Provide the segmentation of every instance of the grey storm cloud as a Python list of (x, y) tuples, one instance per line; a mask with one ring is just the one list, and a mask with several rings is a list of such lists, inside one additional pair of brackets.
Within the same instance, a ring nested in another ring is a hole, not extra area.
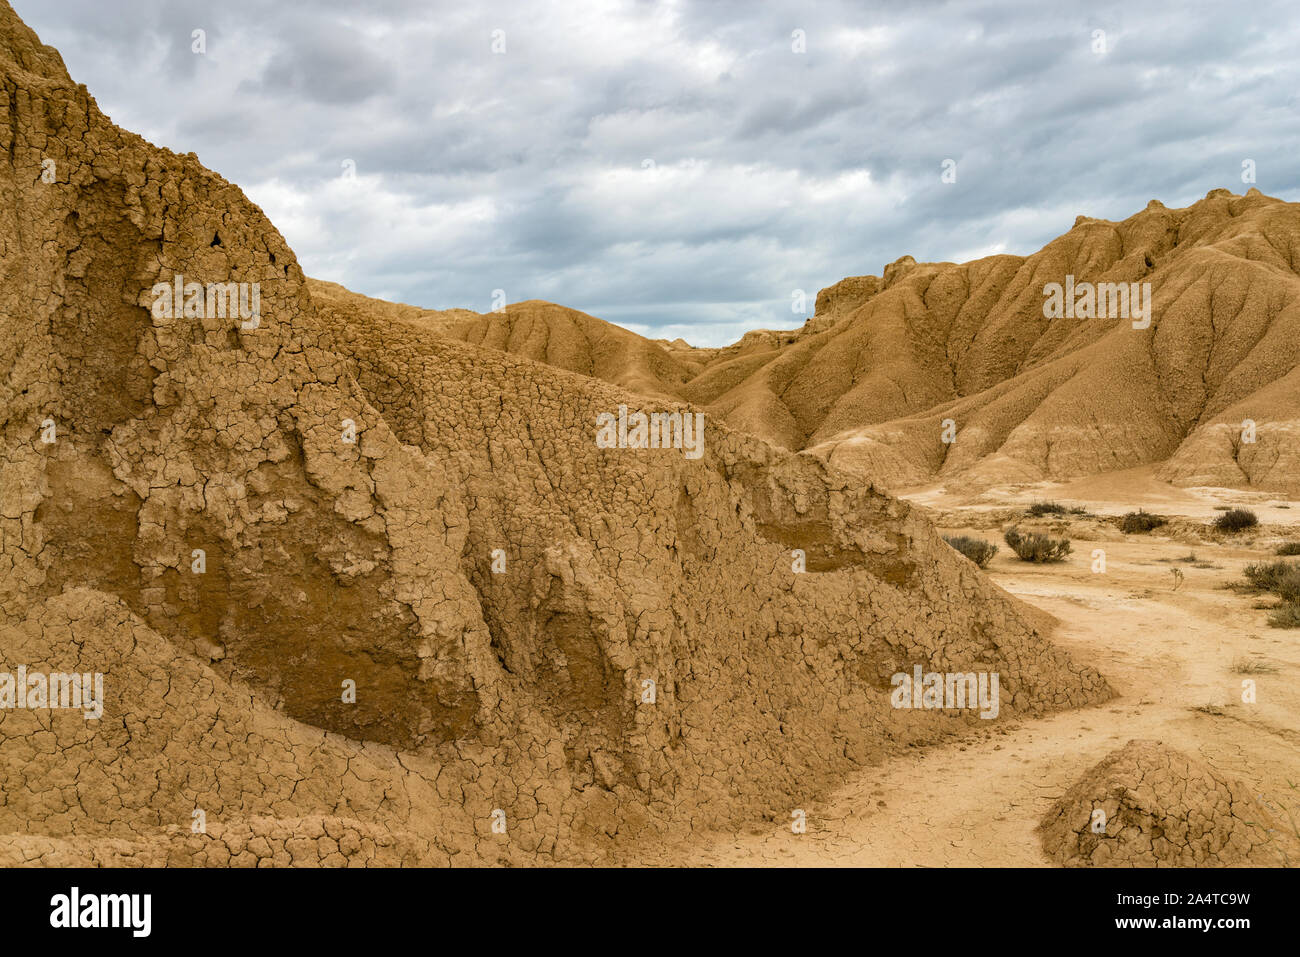
[[(876, 272), (898, 256), (959, 261), (998, 252), (1028, 254), (1071, 226), (1077, 214), (1122, 219), (1154, 199), (1183, 206), (1220, 186), (1243, 192), (1242, 162), (1255, 161), (1259, 189), (1287, 199), (1300, 199), (1300, 68), (1294, 56), (1300, 21), (1294, 4), (971, 2), (644, 2), (430, 3), (423, 0), (320, 0), (276, 5), (250, 0), (11, 0), (117, 123), (200, 160), (240, 186), (277, 223), (307, 272), (365, 293), (431, 307), (487, 309), (497, 288), (511, 300), (547, 298), (653, 335), (719, 345), (754, 327), (795, 327), (808, 315), (791, 304), (844, 276)], [(193, 30), (205, 30), (207, 53), (191, 52)], [(957, 182), (941, 183), (942, 163), (956, 161)]]
[(241, 96), (282, 97), (324, 106), (359, 103), (390, 89), (396, 65), (386, 61), (378, 44), (337, 22), (320, 21), (312, 23), (288, 41), (280, 44), (258, 80), (241, 83), (238, 91)]

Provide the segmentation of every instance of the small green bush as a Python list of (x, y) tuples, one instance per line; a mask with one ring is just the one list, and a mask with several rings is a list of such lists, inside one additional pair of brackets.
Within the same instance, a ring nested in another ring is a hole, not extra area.
[(1061, 515), (1066, 514), (1066, 508), (1058, 503), (1050, 502), (1033, 503), (1027, 510), (1027, 514), (1032, 517), (1040, 517), (1046, 515)]
[(1227, 532), (1238, 532), (1258, 525), (1258, 519), (1254, 512), (1246, 509), (1235, 508), (1224, 512), (1216, 518), (1213, 524), (1216, 529)]
[(1253, 563), (1245, 567), (1244, 572), (1247, 580), (1255, 589), (1275, 594), (1287, 602), (1300, 602), (1300, 564), (1282, 561)]
[(1166, 524), (1167, 520), (1161, 516), (1140, 511), (1128, 513), (1122, 517), (1120, 524), (1121, 531), (1126, 534), (1146, 533)]
[(1291, 602), (1280, 605), (1268, 616), (1268, 623), (1271, 627), (1286, 628), (1300, 628), (1300, 603)]
[(944, 539), (949, 545), (982, 568), (986, 567), (994, 556), (999, 550), (997, 546), (981, 539), (968, 536), (945, 536)]
[(1300, 542), (1288, 542), (1279, 546), (1276, 550), (1275, 554), (1282, 556), (1295, 556), (1300, 555)]
[(1240, 656), (1233, 660), (1232, 671), (1238, 674), (1276, 674), (1279, 669), (1269, 662), (1259, 659), (1252, 659), (1245, 656)]
[(1068, 539), (1058, 539), (1034, 532), (1022, 533), (1015, 526), (1004, 532), (1004, 540), (1021, 560), (1040, 563), (1062, 561), (1073, 549)]

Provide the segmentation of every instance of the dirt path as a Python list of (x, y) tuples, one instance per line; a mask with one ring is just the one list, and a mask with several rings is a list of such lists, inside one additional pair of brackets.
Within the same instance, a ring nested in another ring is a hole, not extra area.
[[(788, 821), (768, 826), (762, 833), (714, 834), (698, 843), (688, 862), (701, 865), (1046, 866), (1034, 828), (1048, 808), (1090, 765), (1132, 738), (1151, 738), (1204, 758), (1213, 766), (1247, 781), (1268, 800), (1300, 811), (1300, 792), (1289, 791), (1287, 781), (1300, 782), (1300, 633), (1269, 628), (1251, 598), (1222, 588), (1262, 553), (1227, 547), (1195, 547), (1202, 568), (1175, 560), (1188, 555), (1188, 545), (1136, 535), (1123, 542), (1075, 540), (1075, 553), (1066, 565), (1036, 566), (1019, 562), (1002, 549), (988, 571), (995, 582), (1062, 621), (1052, 639), (1105, 674), (1120, 696), (1103, 706), (1004, 725), (969, 740), (932, 747), (865, 772), (822, 803), (807, 807), (807, 833), (793, 834)], [(1244, 675), (1233, 670), (1248, 661), (1262, 661), (1276, 672)], [(1092, 548), (1107, 550), (1107, 573), (1091, 573)], [(1258, 703), (1242, 704), (1242, 679), (1256, 681)], [(1185, 572), (1184, 584), (1173, 592), (1173, 566)]]

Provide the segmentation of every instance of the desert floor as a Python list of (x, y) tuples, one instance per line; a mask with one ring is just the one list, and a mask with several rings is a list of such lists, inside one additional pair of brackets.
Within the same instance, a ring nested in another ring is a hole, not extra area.
[[(1242, 778), (1270, 805), (1300, 820), (1300, 777), (1300, 631), (1269, 628), (1260, 599), (1228, 588), (1249, 562), (1271, 557), (1276, 542), (1300, 539), (1300, 502), (1222, 489), (1181, 490), (1158, 482), (1142, 469), (1072, 483), (997, 490), (967, 500), (934, 487), (904, 492), (904, 497), (931, 510), (943, 533), (978, 534), (1001, 546), (987, 572), (998, 585), (1058, 620), (1052, 640), (1103, 671), (1119, 697), (1099, 707), (1065, 712), (1042, 720), (992, 721), (996, 728), (872, 767), (822, 802), (807, 805), (807, 833), (794, 834), (786, 820), (747, 833), (703, 835), (682, 852), (686, 862), (701, 865), (1048, 866), (1034, 829), (1048, 809), (1088, 768), (1132, 738), (1153, 739), (1200, 757), (1222, 772)], [(1019, 561), (1001, 541), (1000, 529), (1010, 523), (1008, 507), (1046, 500), (1085, 507), (1095, 516), (1115, 515), (1140, 508), (1184, 521), (1146, 535), (1124, 535), (1101, 519), (1020, 522), (1065, 531), (1075, 545), (1067, 562), (1042, 566)], [(1196, 525), (1216, 515), (1215, 504), (1251, 507), (1265, 527), (1236, 541), (1214, 541)], [(1256, 681), (1256, 704), (1242, 703), (1242, 680)], [(1106, 551), (1106, 573), (1092, 573), (1094, 548)], [(1172, 568), (1181, 569), (1185, 581), (1175, 592)], [(1264, 669), (1241, 673), (1251, 663)]]

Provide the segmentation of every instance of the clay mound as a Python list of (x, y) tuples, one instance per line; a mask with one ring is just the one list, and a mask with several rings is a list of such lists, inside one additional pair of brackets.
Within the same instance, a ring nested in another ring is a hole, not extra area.
[(538, 300), (508, 304), (496, 313), (478, 313), (464, 309), (430, 310), (403, 304), (395, 304), (355, 293), (340, 285), (308, 278), (306, 284), (314, 301), (371, 318), (381, 318), (468, 343), (473, 346), (503, 351), (572, 372), (610, 382), (647, 397), (672, 400), (683, 399), (683, 387), (714, 359), (718, 350), (697, 349), (680, 340), (673, 342), (647, 339), (625, 329), (575, 310)]
[[(1069, 867), (1237, 866), (1295, 864), (1300, 841), (1241, 781), (1224, 776), (1201, 761), (1157, 742), (1132, 740), (1090, 769), (1049, 811), (1039, 826), (1043, 847), (1056, 862)], [(1093, 825), (1105, 828), (1100, 834), (1093, 831)]]
[[(629, 408), (693, 414), (592, 378), (446, 335), (500, 320), (430, 313), (308, 284), (283, 238), (238, 189), (198, 164), (117, 129), (1, 0), (0, 68), (6, 91), (0, 134), (0, 248), (0, 655), (8, 668), (103, 673), (103, 718), (54, 709), (0, 710), (0, 858), (43, 863), (469, 863), (604, 860), (675, 833), (785, 816), (860, 767), (984, 722), (975, 713), (893, 709), (890, 676), (904, 670), (998, 672), (1003, 719), (1103, 701), (1112, 694), (1099, 674), (1053, 647), (1020, 605), (944, 544), (920, 514), (853, 477), (707, 420), (695, 455), (682, 448), (600, 448), (596, 417)], [(169, 315), (156, 298), (178, 276), (201, 285), (258, 284), (257, 321), (187, 301)], [(560, 341), (591, 332), (581, 315), (527, 307), (504, 321), (554, 362)], [(617, 362), (618, 350), (597, 339), (563, 361)], [(191, 831), (192, 811), (206, 812), (206, 834)]]
[(680, 399), (682, 386), (700, 371), (698, 363), (676, 358), (658, 344), (617, 326), (572, 309), (537, 300), (507, 304), (500, 313), (466, 319), (448, 332), (454, 337), (475, 346), (497, 349), (605, 381), (646, 396), (661, 399)]

